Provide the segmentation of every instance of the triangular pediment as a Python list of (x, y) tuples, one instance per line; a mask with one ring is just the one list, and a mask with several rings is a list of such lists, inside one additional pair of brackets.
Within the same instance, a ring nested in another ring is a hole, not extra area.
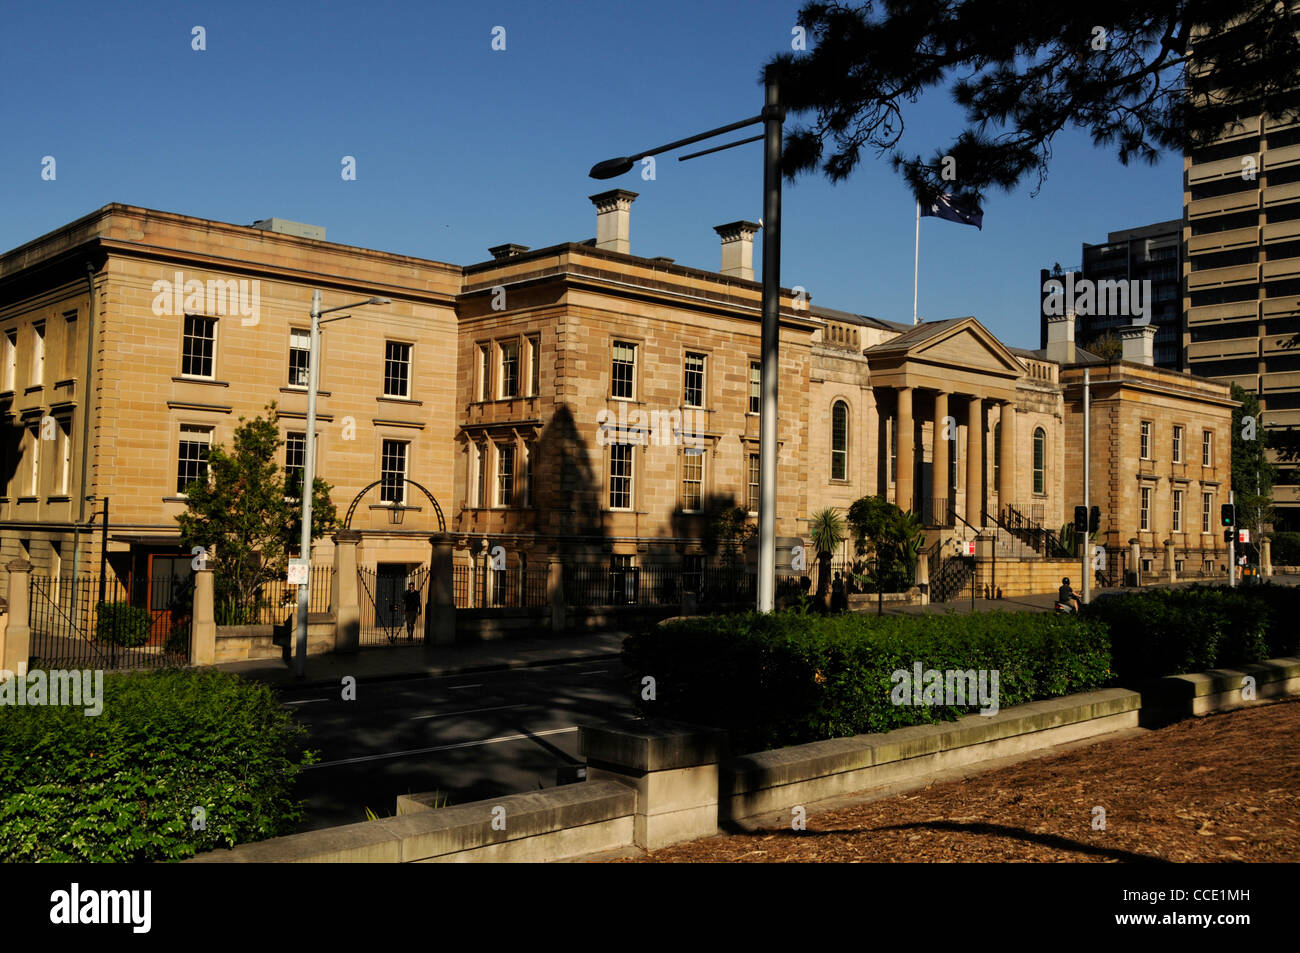
[(964, 370), (1020, 377), (1026, 371), (1025, 366), (1000, 342), (973, 317), (957, 320), (942, 322), (942, 326), (919, 326), (895, 339), (883, 342), (867, 351), (868, 359), (874, 356), (889, 357), (892, 361), (921, 362)]

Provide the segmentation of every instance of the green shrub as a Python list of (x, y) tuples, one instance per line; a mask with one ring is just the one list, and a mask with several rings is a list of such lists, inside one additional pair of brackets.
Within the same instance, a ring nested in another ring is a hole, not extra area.
[[(81, 707), (0, 707), (0, 857), (7, 861), (137, 862), (185, 858), (197, 852), (288, 833), (302, 816), (301, 806), (289, 796), (299, 766), (292, 759), (303, 731), (266, 686), (213, 670), (170, 670), (153, 673), (109, 674), (104, 677), (101, 715), (88, 718)], [(205, 813), (203, 829), (196, 830), (197, 807)]]
[(644, 714), (727, 728), (739, 750), (754, 750), (953, 719), (979, 707), (893, 705), (891, 673), (920, 662), (924, 669), (998, 670), (1000, 707), (1101, 687), (1109, 680), (1110, 654), (1104, 629), (1095, 621), (1050, 614), (987, 613), (978, 615), (876, 616), (854, 613), (822, 617), (782, 612), (681, 620), (630, 637), (624, 642), (623, 657), (639, 700), (643, 676), (655, 677), (656, 698), (639, 701)]
[(96, 621), (96, 637), (98, 641), (125, 647), (133, 647), (144, 645), (149, 639), (152, 627), (152, 614), (147, 608), (137, 607), (124, 602), (98, 603)]
[(1181, 588), (1143, 590), (1101, 599), (1089, 606), (1085, 614), (1102, 622), (1109, 631), (1117, 676), (1130, 680), (1163, 676), (1256, 662), (1266, 658), (1292, 655), (1296, 652), (1298, 627), (1295, 620), (1300, 617), (1300, 590), (1267, 583), (1238, 588), (1198, 585)]

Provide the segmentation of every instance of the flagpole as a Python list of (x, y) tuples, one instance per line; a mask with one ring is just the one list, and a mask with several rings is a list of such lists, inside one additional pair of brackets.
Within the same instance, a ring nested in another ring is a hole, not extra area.
[(919, 274), (919, 240), (920, 210), (919, 199), (916, 204), (916, 224), (915, 241), (914, 264), (914, 290), (913, 313), (913, 323), (915, 326), (918, 322), (917, 311), (917, 297)]

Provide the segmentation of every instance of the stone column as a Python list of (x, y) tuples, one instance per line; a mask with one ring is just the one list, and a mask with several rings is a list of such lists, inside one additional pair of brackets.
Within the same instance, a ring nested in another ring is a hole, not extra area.
[(1001, 405), (999, 477), (1000, 483), (998, 494), (999, 506), (1004, 507), (1017, 502), (1016, 427), (1016, 408), (1013, 401), (1005, 401)]
[(1273, 574), (1273, 569), (1271, 561), (1271, 541), (1269, 536), (1260, 536), (1261, 558), (1261, 571), (1263, 575), (1271, 577)]
[(29, 576), (31, 565), (27, 560), (15, 559), (7, 563), (8, 577), (8, 618), (0, 653), (0, 669), (15, 673), (26, 672), (30, 651), (29, 604)]
[[(951, 430), (945, 425), (945, 420), (949, 415), (948, 396), (947, 392), (937, 392), (935, 396), (932, 478), (931, 497), (951, 502), (951, 488), (949, 484), (950, 456), (951, 449), (950, 442), (956, 440), (955, 425)], [(933, 519), (940, 525), (946, 525), (945, 513), (935, 510)]]
[(1141, 587), (1141, 553), (1140, 542), (1138, 538), (1134, 537), (1129, 539), (1130, 551), (1130, 562), (1132, 571), (1134, 574), (1135, 586)]
[(966, 520), (977, 528), (983, 526), (984, 493), (983, 478), (984, 424), (983, 401), (979, 396), (972, 396), (969, 403), (967, 421), (966, 500)]
[(428, 592), (425, 610), (425, 624), (424, 639), (425, 645), (444, 645), (454, 643), (456, 634), (456, 609), (454, 601), (454, 574), (451, 539), (446, 533), (435, 533), (430, 538), (432, 549)]
[(1169, 583), (1175, 583), (1177, 580), (1175, 564), (1175, 544), (1172, 539), (1168, 539), (1164, 542), (1165, 554), (1165, 574)]
[(929, 584), (928, 567), (929, 561), (924, 552), (919, 557), (917, 561), (915, 583), (920, 592), (920, 605), (930, 605), (929, 590)]
[(190, 655), (190, 664), (195, 665), (213, 665), (216, 661), (216, 627), (214, 613), (214, 577), (211, 568), (194, 570), (194, 593)]
[(914, 508), (914, 421), (912, 407), (912, 387), (899, 387), (897, 391), (897, 404), (895, 418), (897, 469), (895, 476), (895, 502), (902, 510), (910, 510)]
[(334, 543), (334, 571), (331, 589), (331, 608), (335, 617), (335, 651), (343, 653), (356, 652), (359, 648), (360, 612), (357, 555), (357, 546), (361, 538), (361, 532), (352, 530), (343, 530), (331, 536)]
[(549, 557), (548, 570), (548, 603), (551, 608), (551, 627), (554, 632), (564, 631), (566, 610), (563, 583), (563, 564), (557, 555), (553, 554)]

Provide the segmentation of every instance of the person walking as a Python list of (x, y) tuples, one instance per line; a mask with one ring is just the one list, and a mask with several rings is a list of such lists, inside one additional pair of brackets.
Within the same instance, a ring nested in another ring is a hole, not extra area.
[(408, 641), (413, 641), (414, 629), (421, 610), (419, 592), (415, 589), (415, 585), (412, 581), (403, 595), (404, 612), (408, 637)]

